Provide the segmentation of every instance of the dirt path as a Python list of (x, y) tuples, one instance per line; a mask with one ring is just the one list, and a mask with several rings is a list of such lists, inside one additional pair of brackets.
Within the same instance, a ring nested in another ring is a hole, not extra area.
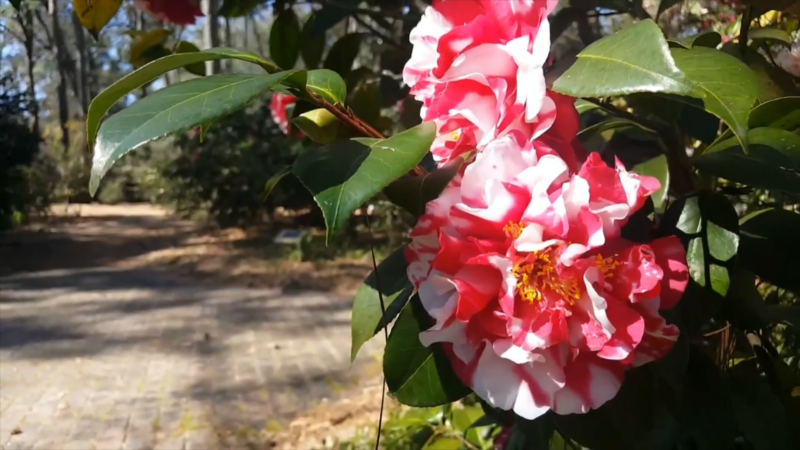
[(285, 430), (290, 419), (324, 399), (334, 398), (344, 390), (361, 390), (359, 373), (375, 370), (375, 356), (382, 342), (370, 344), (353, 370), (349, 364), (349, 300), (347, 296), (256, 287), (234, 286), (182, 276), (160, 266), (142, 264), (149, 254), (183, 246), (202, 233), (194, 224), (175, 220), (148, 206), (83, 207), (81, 219), (62, 220), (43, 231), (27, 231), (5, 235), (0, 242), (0, 448), (83, 449), (171, 449), (270, 448), (272, 437)]

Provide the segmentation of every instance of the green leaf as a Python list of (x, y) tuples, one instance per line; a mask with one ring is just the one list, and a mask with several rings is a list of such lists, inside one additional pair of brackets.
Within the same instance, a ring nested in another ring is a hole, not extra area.
[(595, 104), (582, 99), (577, 99), (575, 102), (575, 107), (579, 115), (599, 108), (599, 106)]
[(687, 252), (687, 262), (690, 276), (698, 285), (712, 290), (724, 298), (728, 289), (731, 277), (729, 273), (739, 244), (739, 232), (738, 219), (735, 211), (726, 197), (720, 194), (703, 191), (698, 195), (677, 202), (670, 208), (669, 215), (678, 215), (675, 228), (684, 234), (684, 241), (688, 241)]
[(275, 174), (266, 182), (264, 190), (262, 193), (262, 202), (266, 200), (278, 184), (283, 178), (291, 173), (291, 166), (284, 166), (280, 171)]
[(307, 69), (314, 69), (318, 67), (324, 51), (326, 40), (326, 35), (325, 31), (317, 32), (312, 29), (314, 18), (317, 13), (312, 13), (304, 25), (302, 31), (300, 44), (301, 50), (301, 57)]
[(227, 18), (232, 18), (243, 17), (248, 15), (259, 6), (265, 4), (267, 0), (224, 0), (223, 4), (218, 11), (219, 16)]
[(776, 285), (800, 293), (800, 263), (797, 257), (800, 253), (800, 214), (781, 209), (767, 209), (756, 212), (745, 217), (741, 221), (741, 244), (739, 252), (739, 262), (743, 268)]
[(361, 33), (351, 33), (345, 35), (334, 43), (330, 49), (322, 67), (332, 70), (345, 78), (351, 69), (360, 49), (362, 39), (364, 35)]
[(319, 96), (333, 104), (344, 104), (346, 99), (347, 91), (345, 83), (341, 76), (335, 72), (327, 69), (312, 70), (307, 72), (307, 89), (314, 94)]
[[(185, 41), (180, 41), (175, 49), (175, 54), (182, 53), (190, 53), (199, 52), (200, 50), (197, 46), (189, 42)], [(201, 62), (184, 66), (186, 70), (195, 75), (201, 76), (205, 76), (206, 74), (205, 64)]]
[(278, 69), (271, 63), (250, 52), (227, 48), (215, 48), (196, 52), (175, 54), (156, 60), (125, 76), (114, 83), (98, 95), (90, 104), (86, 120), (87, 140), (89, 146), (93, 147), (100, 121), (112, 106), (132, 91), (148, 83), (167, 72), (186, 66), (207, 61), (225, 59), (237, 59), (260, 65), (269, 72), (274, 72)]
[(324, 108), (321, 108), (303, 113), (291, 120), (298, 128), (313, 141), (320, 144), (327, 144), (333, 141), (337, 136), (339, 130), (340, 124), (339, 120), (331, 113)]
[(696, 46), (712, 48), (716, 48), (722, 41), (721, 35), (714, 31), (712, 31), (688, 37), (670, 40), (670, 42), (678, 45), (686, 49), (690, 49)]
[(659, 4), (659, 5), (656, 16), (656, 21), (660, 17), (662, 13), (673, 6), (678, 5), (676, 4), (682, 3), (683, 0), (661, 0)]
[(418, 338), (423, 328), (420, 324), (425, 313), (420, 305), (410, 302), (402, 311), (393, 328), (386, 345), (383, 362), (384, 377), (389, 391), (400, 403), (415, 407), (438, 406), (458, 400), (469, 393), (469, 389), (465, 387), (454, 373), (450, 362), (436, 344), (430, 347), (424, 347)]
[(116, 161), (128, 152), (153, 140), (198, 126), (242, 108), (252, 100), (290, 77), (305, 77), (305, 72), (288, 71), (266, 75), (218, 75), (190, 80), (158, 91), (142, 99), (105, 121), (100, 128), (94, 152), (90, 185), (90, 193), (94, 195), (102, 178)]
[(656, 212), (663, 213), (667, 196), (669, 183), (669, 173), (667, 159), (665, 155), (661, 155), (643, 163), (637, 165), (631, 170), (635, 173), (645, 176), (649, 176), (657, 179), (661, 185), (660, 189), (651, 196)]
[(344, 228), (348, 218), (353, 211), (392, 182), (408, 172), (419, 162), (429, 150), (435, 135), (435, 124), (425, 123), (384, 140), (368, 139), (356, 139), (336, 142), (322, 148), (301, 154), (294, 163), (294, 173), (313, 194), (324, 215), (327, 227), (328, 243)]
[(10, 0), (11, 5), (17, 10), (19, 11), (20, 9), (21, 1), (23, 0)]
[(458, 450), (463, 448), (463, 445), (459, 439), (452, 437), (441, 436), (439, 437), (435, 437), (424, 446), (422, 450)]
[(747, 134), (750, 145), (749, 152), (745, 154), (736, 139), (732, 137), (712, 145), (703, 153), (692, 159), (692, 164), (706, 173), (751, 186), (783, 191), (789, 193), (800, 193), (800, 176), (797, 172), (800, 167), (800, 137), (790, 132), (775, 128), (752, 128)]
[(485, 416), (481, 408), (477, 406), (470, 406), (472, 407), (454, 408), (452, 411), (452, 424), (457, 430), (463, 434), (467, 441), (478, 448), (482, 448), (486, 442), (482, 439), (480, 431), (474, 427), (472, 425)]
[(748, 31), (748, 39), (753, 40), (767, 40), (778, 41), (791, 44), (792, 40), (791, 34), (782, 29), (774, 28), (750, 28)]
[(744, 53), (741, 52), (741, 47), (732, 43), (723, 46), (723, 51), (743, 61), (752, 71), (760, 86), (759, 99), (762, 101), (767, 101), (784, 96), (788, 93), (796, 91), (792, 76), (782, 69), (773, 65), (753, 47), (746, 47)]
[[(355, 296), (352, 309), (351, 332), (351, 362), (354, 361), (361, 347), (376, 334), (394, 320), (406, 304), (414, 288), (410, 283), (406, 272), (408, 265), (404, 255), (405, 246), (396, 250), (379, 264), (377, 276), (374, 270), (369, 274)], [(382, 295), (386, 313), (385, 317), (382, 309), (380, 299)]]
[(579, 53), (577, 60), (553, 85), (553, 90), (575, 97), (606, 97), (631, 94), (638, 92), (655, 92), (691, 95), (695, 88), (683, 75), (670, 54), (668, 46), (658, 26), (651, 20), (644, 20), (611, 36), (596, 41)]
[(800, 127), (800, 97), (796, 96), (784, 97), (761, 103), (751, 111), (749, 119), (749, 128), (765, 127), (777, 128), (789, 131), (794, 131)]
[[(671, 50), (676, 64), (696, 88), (690, 96), (701, 99), (703, 109), (720, 118), (731, 128), (745, 147), (748, 118), (750, 111), (758, 96), (760, 87), (752, 72), (747, 66), (735, 58), (722, 52), (706, 48), (696, 47), (690, 50), (676, 48)], [(694, 102), (689, 102), (690, 105), (697, 106)]]
[(300, 49), (299, 44), (301, 36), (301, 31), (298, 19), (292, 8), (288, 8), (280, 13), (273, 23), (271, 29), (269, 37), (269, 43), (270, 55), (273, 60), (280, 67), (284, 69), (293, 69), (300, 54)]
[(426, 205), (429, 201), (437, 198), (459, 171), (469, 156), (468, 154), (422, 176), (404, 176), (387, 186), (384, 192), (390, 201), (403, 208), (417, 218), (424, 213)]

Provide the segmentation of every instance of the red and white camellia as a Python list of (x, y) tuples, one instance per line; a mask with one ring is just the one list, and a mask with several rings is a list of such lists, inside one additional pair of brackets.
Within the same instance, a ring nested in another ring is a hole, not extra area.
[(437, 123), (438, 136), (430, 152), (441, 165), (472, 149), (482, 150), (487, 143), (514, 130), (522, 132), (527, 140), (533, 139), (543, 134), (552, 126), (559, 111), (565, 108), (565, 114), (575, 114), (573, 104), (560, 102), (558, 96), (546, 89), (543, 69), (550, 47), (548, 15), (556, 6), (557, 0), (437, 0), (426, 11), (420, 22), (411, 32), (410, 39), (414, 46), (411, 58), (404, 69), (403, 77), (416, 99), (423, 102), (421, 113), (423, 120)]
[(172, 23), (178, 25), (190, 25), (195, 23), (198, 17), (203, 17), (204, 15), (201, 9), (199, 0), (134, 0), (135, 7), (157, 21), (163, 23)]
[(424, 346), (441, 342), (460, 378), (488, 403), (531, 420), (549, 410), (559, 414), (582, 413), (602, 405), (618, 392), (625, 369), (663, 357), (680, 334), (675, 326), (667, 325), (657, 310), (671, 308), (679, 299), (688, 279), (684, 249), (676, 238), (661, 238), (647, 245), (636, 245), (619, 238), (621, 226), (660, 185), (655, 179), (626, 172), (623, 167), (610, 168), (592, 153), (577, 173), (571, 176), (567, 163), (547, 146), (526, 142), (523, 136), (512, 134), (490, 143), (466, 169), (463, 177), (429, 205), (414, 230), (407, 251), (409, 277), (419, 293), (420, 301), (436, 324), (419, 335)]
[(289, 123), (287, 113), (287, 108), (296, 104), (297, 98), (290, 95), (278, 93), (274, 93), (271, 98), (270, 105), (270, 110), (272, 117), (275, 122), (283, 132), (285, 134), (289, 134)]

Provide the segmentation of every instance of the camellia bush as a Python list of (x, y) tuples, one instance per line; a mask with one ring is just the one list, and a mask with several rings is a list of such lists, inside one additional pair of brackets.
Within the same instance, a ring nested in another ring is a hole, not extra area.
[[(646, 12), (620, 30), (587, 46), (575, 59), (550, 58), (551, 14), (557, 6), (554, 0), (436, 0), (410, 30), (411, 53), (402, 70), (403, 85), (420, 104), (420, 124), (387, 136), (393, 127), (380, 120), (380, 98), (350, 106), (348, 84), (360, 37), (348, 34), (334, 44), (320, 69), (324, 41), (309, 38), (291, 7), (277, 14), (269, 42), (274, 62), (252, 53), (224, 47), (170, 54), (141, 66), (105, 90), (92, 102), (87, 119), (87, 139), (94, 152), (91, 192), (117, 159), (150, 141), (199, 127), (204, 133), (216, 120), (271, 92), (274, 117), (285, 132), (315, 142), (268, 182), (267, 191), (285, 176), (296, 176), (310, 192), (324, 215), (329, 240), (336, 238), (354, 212), (375, 196), (384, 196), (416, 218), (408, 243), (377, 264), (353, 300), (351, 358), (375, 334), (385, 334), (384, 375), (389, 394), (404, 405), (421, 408), (448, 405), (470, 396), (483, 412), (459, 438), (433, 432), (420, 445), (429, 448), (480, 448), (493, 437), (496, 448), (687, 449), (800, 449), (800, 362), (797, 355), (800, 234), (800, 135), (800, 96), (780, 96), (764, 77), (764, 39), (780, 39), (779, 28), (760, 27), (760, 13), (793, 6), (793, 1), (733, 2), (739, 33), (731, 39), (712, 33), (669, 40)], [(264, 73), (208, 75), (168, 86), (103, 119), (112, 106), (132, 91), (167, 72), (220, 59), (236, 59), (260, 67)], [(196, 16), (195, 2), (136, 1), (164, 20), (183, 22)], [(626, 130), (626, 141), (607, 138), (616, 130)], [(445, 408), (437, 420), (447, 422), (455, 410)], [(680, 2), (663, 0), (659, 14)], [(301, 56), (307, 69), (293, 69)], [(413, 102), (403, 102), (403, 112), (412, 111)]]

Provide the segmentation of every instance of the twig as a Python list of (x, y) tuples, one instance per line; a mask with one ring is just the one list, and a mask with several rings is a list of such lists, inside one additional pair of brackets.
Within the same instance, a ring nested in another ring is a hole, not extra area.
[[(381, 139), (385, 138), (382, 134), (353, 114), (353, 112), (332, 104), (323, 98), (313, 93), (308, 92), (309, 97), (315, 102), (333, 114), (338, 119), (366, 137)], [(423, 176), (427, 174), (426, 170), (417, 164), (411, 171), (416, 176)]]

